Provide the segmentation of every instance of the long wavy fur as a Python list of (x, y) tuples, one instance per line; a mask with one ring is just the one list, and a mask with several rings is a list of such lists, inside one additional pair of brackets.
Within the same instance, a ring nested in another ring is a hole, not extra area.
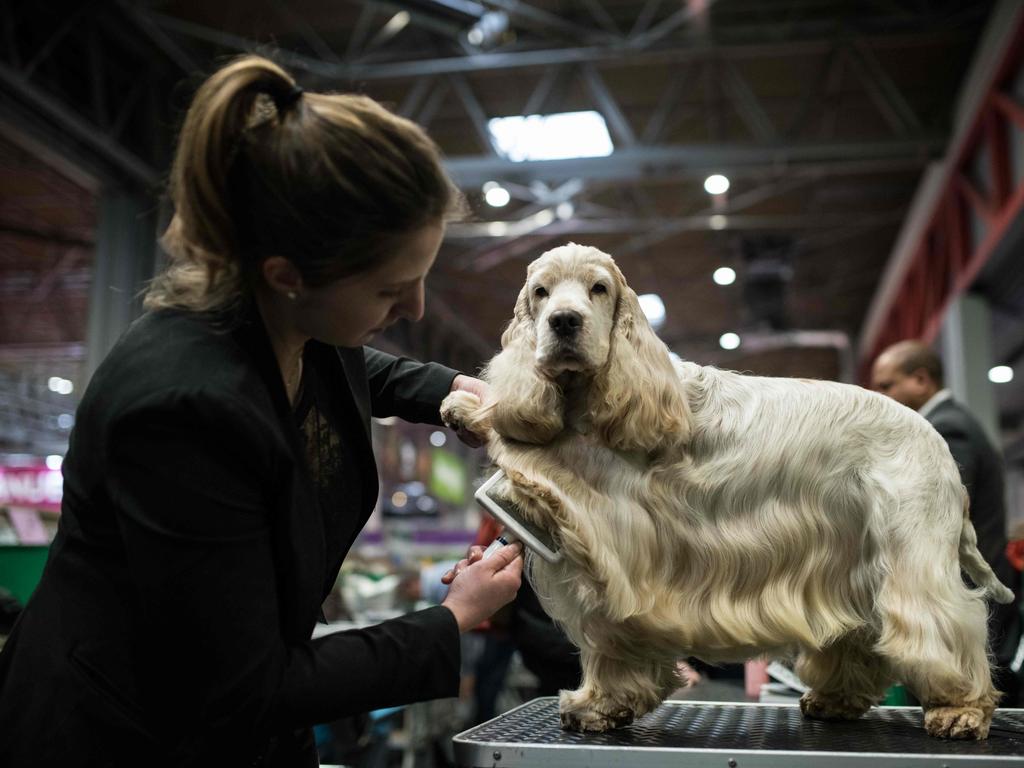
[[(494, 424), (487, 450), (507, 475), (506, 494), (558, 540), (565, 557), (556, 566), (535, 558), (530, 565), (530, 576), (546, 608), (580, 648), (584, 677), (580, 690), (561, 693), (561, 718), (566, 728), (601, 731), (624, 724), (656, 707), (676, 686), (675, 659), (693, 655), (715, 663), (765, 656), (797, 657), (797, 670), (812, 690), (800, 701), (805, 715), (827, 719), (856, 718), (881, 699), (890, 683), (902, 681), (922, 700), (928, 733), (951, 738), (985, 738), (999, 694), (992, 687), (987, 646), (985, 597), (1007, 603), (1013, 596), (979, 555), (958, 471), (944, 441), (920, 415), (874, 392), (831, 382), (758, 378), (672, 360), (643, 317), (635, 295), (605, 254), (573, 244), (549, 252), (537, 261), (556, 277), (591, 259), (611, 270), (621, 284), (614, 310), (610, 341), (608, 356), (595, 370), (575, 375), (573, 386), (561, 387), (537, 367), (534, 323), (524, 287), (500, 353), (487, 369), (492, 394), (485, 405), (457, 394), (445, 402), (449, 419)], [(981, 587), (971, 591), (960, 576), (962, 566)]]

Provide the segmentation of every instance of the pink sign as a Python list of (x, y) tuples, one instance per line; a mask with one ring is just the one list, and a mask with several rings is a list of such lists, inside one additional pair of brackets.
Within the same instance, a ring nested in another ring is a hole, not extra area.
[(51, 470), (44, 466), (26, 467), (0, 467), (0, 506), (11, 507), (22, 507), (54, 511), (60, 511), (63, 480), (60, 470)]

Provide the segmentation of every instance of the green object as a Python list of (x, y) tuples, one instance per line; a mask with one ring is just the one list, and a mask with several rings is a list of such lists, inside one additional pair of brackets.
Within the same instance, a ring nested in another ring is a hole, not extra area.
[(466, 501), (467, 473), (464, 463), (456, 455), (441, 449), (434, 449), (432, 455), (429, 483), (430, 491), (439, 499), (455, 504), (462, 504)]
[(909, 705), (909, 701), (906, 690), (902, 684), (897, 684), (890, 687), (886, 692), (885, 697), (882, 703), (883, 706), (905, 706)]
[(48, 554), (48, 545), (0, 545), (0, 586), (8, 590), (22, 603), (25, 604), (39, 582)]

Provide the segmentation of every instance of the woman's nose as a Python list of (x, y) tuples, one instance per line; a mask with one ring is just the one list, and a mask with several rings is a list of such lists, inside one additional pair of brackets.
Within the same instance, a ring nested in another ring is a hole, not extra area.
[(424, 287), (422, 283), (418, 283), (403, 299), (398, 308), (399, 313), (401, 316), (414, 322), (419, 321), (424, 316), (425, 306)]

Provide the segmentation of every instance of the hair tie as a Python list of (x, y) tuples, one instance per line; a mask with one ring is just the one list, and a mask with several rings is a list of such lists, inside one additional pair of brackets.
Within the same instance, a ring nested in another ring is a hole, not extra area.
[(304, 92), (303, 88), (299, 85), (295, 84), (285, 93), (274, 98), (275, 105), (278, 112), (283, 112), (287, 110), (300, 99)]

